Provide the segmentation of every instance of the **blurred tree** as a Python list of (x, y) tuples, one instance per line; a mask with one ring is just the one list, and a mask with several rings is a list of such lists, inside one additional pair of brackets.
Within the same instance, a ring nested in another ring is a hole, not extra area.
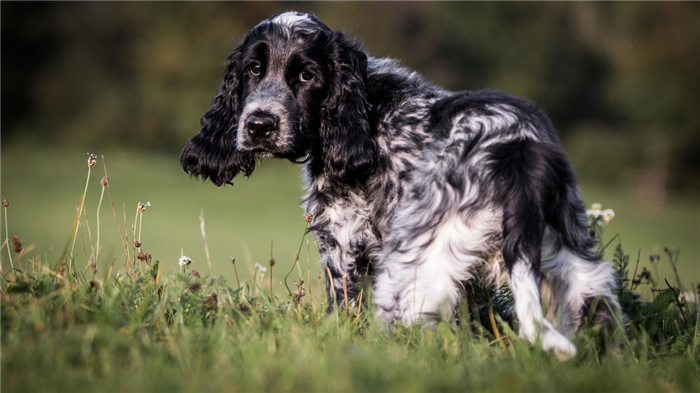
[(279, 3), (273, 2), (193, 3), (27, 3), (1, 2), (1, 17), (3, 150), (13, 141), (76, 145), (88, 147), (111, 146), (177, 151), (199, 129), (199, 117), (207, 110), (220, 81), (224, 59), (252, 26), (271, 15), (290, 9), (315, 13), (332, 28), (345, 30), (362, 39), (369, 53), (398, 58), (439, 84), (454, 90), (496, 88), (534, 100), (551, 115), (581, 172), (591, 179), (640, 184), (641, 193), (651, 201), (663, 202), (665, 190), (700, 190), (700, 77), (700, 3), (495, 3), (381, 2)]
[(668, 188), (698, 187), (698, 174), (700, 170), (700, 76), (700, 3), (663, 2), (658, 3), (577, 3), (573, 9), (579, 36), (588, 46), (606, 56), (612, 65), (606, 90), (603, 97), (622, 119), (617, 128), (630, 142), (630, 146), (638, 150), (638, 157), (634, 165), (639, 168), (639, 191), (650, 204), (662, 204)]
[[(54, 59), (57, 55), (59, 44), (56, 36), (51, 33), (56, 29), (52, 15), (58, 3), (51, 3), (43, 5), (36, 3), (5, 3), (0, 5), (0, 10), (2, 29), (0, 36), (1, 40), (2, 62), (2, 126), (5, 136), (16, 131), (16, 125), (35, 113), (35, 104), (31, 92), (33, 85), (33, 76), (43, 73), (46, 65), (45, 59)], [(26, 22), (30, 19), (34, 21), (31, 26), (27, 26)]]

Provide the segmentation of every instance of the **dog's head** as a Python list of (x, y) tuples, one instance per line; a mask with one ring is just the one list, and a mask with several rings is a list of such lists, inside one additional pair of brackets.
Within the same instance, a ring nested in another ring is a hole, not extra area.
[(256, 157), (273, 157), (297, 160), (309, 155), (315, 166), (329, 176), (343, 180), (360, 173), (366, 173), (371, 167), (375, 157), (375, 148), (368, 119), (369, 106), (365, 96), (367, 57), (358, 44), (347, 38), (343, 33), (331, 30), (313, 15), (288, 12), (267, 19), (252, 29), (228, 58), (224, 79), (212, 103), (211, 109), (201, 117), (201, 131), (184, 146), (181, 156), (181, 165), (191, 175), (209, 179), (218, 186), (230, 182), (239, 173), (249, 176), (254, 169)]

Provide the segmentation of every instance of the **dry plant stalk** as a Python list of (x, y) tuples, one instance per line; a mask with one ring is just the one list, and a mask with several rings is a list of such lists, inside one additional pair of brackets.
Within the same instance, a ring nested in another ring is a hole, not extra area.
[(82, 228), (84, 227), (81, 225), (79, 225), (78, 227), (79, 233), (80, 231), (81, 242), (84, 253), (84, 257), (86, 262), (86, 266), (85, 268), (87, 271), (88, 265), (89, 267), (89, 262), (87, 254), (86, 249)]
[(241, 286), (239, 278), (237, 271), (236, 265), (236, 261), (235, 256), (234, 258), (232, 254), (230, 254), (231, 258), (231, 260), (234, 270), (235, 273), (238, 286), (239, 290), (241, 287)]
[[(126, 243), (128, 244), (129, 243), (128, 232), (127, 224), (126, 215), (125, 203), (123, 203), (123, 215), (124, 231), (124, 235), (126, 239)], [(130, 267), (133, 273), (133, 269), (131, 266), (130, 257), (128, 249), (127, 247), (127, 258), (126, 262), (130, 264)], [(133, 266), (134, 268), (135, 266), (135, 260)]]
[(203, 214), (203, 210), (201, 210), (200, 215), (200, 227), (201, 233), (203, 240), (205, 249), (205, 253), (210, 273), (213, 277), (213, 272), (211, 264), (210, 255), (206, 236), (205, 229), (205, 223)]
[(361, 309), (363, 293), (363, 289), (362, 287), (360, 294), (358, 298), (358, 318), (361, 313)]
[[(134, 270), (129, 262), (128, 248), (124, 240), (114, 206), (109, 182), (107, 180), (106, 184), (110, 201), (111, 206), (118, 229), (124, 250), (125, 254), (126, 262), (129, 266), (132, 276), (135, 276)], [(106, 165), (104, 155), (100, 156), (102, 158), (105, 176), (108, 180), (108, 175), (106, 169)]]
[[(82, 213), (87, 192), (89, 184), (90, 176), (92, 167), (95, 165), (95, 156), (91, 154), (88, 160), (88, 172), (84, 192), (82, 196), (78, 210), (77, 225), (80, 226), (80, 221)], [(70, 255), (72, 256), (74, 251), (75, 244), (77, 237), (77, 231), (74, 231), (73, 238)]]
[(97, 224), (96, 235), (95, 260), (95, 264), (97, 267), (99, 262), (100, 246), (100, 214), (101, 206), (104, 194), (105, 188), (108, 182), (106, 175), (100, 181), (102, 187), (101, 190), (101, 195), (98, 204), (97, 209), (96, 220)]
[(499, 344), (503, 353), (507, 352), (506, 351), (505, 345), (502, 340), (498, 329), (495, 320), (493, 310), (491, 306), (489, 306), (489, 316), (490, 322), (496, 338), (496, 340)]
[(313, 298), (311, 290), (311, 282), (312, 282), (310, 278), (310, 248), (309, 241), (307, 238), (307, 278), (310, 301), (311, 310), (313, 311)]
[(349, 314), (348, 300), (347, 287), (347, 274), (344, 274), (343, 277), (343, 282), (344, 298), (345, 308), (346, 314)]
[(354, 320), (352, 321), (355, 323), (357, 323), (359, 319), (362, 314), (361, 309), (362, 300), (363, 292), (363, 288), (361, 288), (361, 291), (358, 298), (358, 307), (357, 314)]
[[(330, 271), (329, 267), (327, 267), (328, 277), (330, 283), (331, 289), (331, 293), (332, 293), (334, 298), (335, 298), (335, 290), (334, 285), (333, 278)], [(329, 299), (330, 300), (336, 301), (335, 300), (335, 299)]]
[[(139, 200), (136, 208), (134, 224), (132, 226), (132, 238), (135, 242), (136, 238), (136, 224), (138, 220), (138, 216), (141, 204)], [(135, 267), (136, 266), (137, 256), (137, 252), (136, 245), (132, 242), (133, 263)], [(141, 261), (140, 259), (138, 260), (139, 268), (140, 272), (143, 272), (142, 265), (141, 266)]]
[(272, 300), (272, 280), (273, 266), (275, 265), (275, 261), (273, 255), (273, 241), (271, 241), (270, 261), (269, 262), (270, 269), (269, 280), (269, 295), (271, 302)]
[(91, 248), (91, 253), (89, 258), (87, 255), (82, 228), (82, 224), (80, 227), (81, 235), (81, 240), (85, 256), (86, 261), (86, 265), (85, 269), (87, 270), (94, 255), (94, 250), (92, 244), (92, 240), (91, 231), (89, 223), (89, 218), (86, 206), (83, 206), (83, 214), (85, 221), (85, 226), (87, 229), (89, 244)]
[[(211, 263), (210, 255), (206, 236), (205, 227), (205, 223), (203, 213), (203, 209), (200, 212), (200, 228), (204, 244), (206, 257), (210, 274), (213, 278), (214, 275)], [(214, 281), (215, 292), (213, 293), (214, 297), (219, 292), (218, 288), (218, 284)], [(182, 249), (181, 252), (185, 252)]]
[(11, 265), (11, 269), (14, 273), (14, 267), (11, 255), (11, 253), (9, 245), (9, 234), (7, 222), (8, 222), (7, 217), (7, 208), (9, 204), (5, 198), (2, 202), (5, 214), (5, 230), (7, 251)]

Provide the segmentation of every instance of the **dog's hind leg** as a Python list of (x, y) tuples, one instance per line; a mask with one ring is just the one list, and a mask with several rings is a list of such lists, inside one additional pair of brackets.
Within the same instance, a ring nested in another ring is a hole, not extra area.
[(543, 259), (541, 268), (544, 274), (552, 280), (556, 289), (553, 294), (561, 311), (561, 321), (560, 330), (569, 336), (573, 335), (581, 326), (589, 308), (593, 306), (596, 322), (610, 326), (614, 325), (613, 315), (619, 312), (619, 305), (614, 294), (615, 282), (615, 274), (610, 262), (586, 259), (566, 247), (562, 247), (559, 251), (549, 258)]
[(561, 316), (560, 330), (569, 336), (573, 336), (582, 325), (590, 307), (594, 307), (593, 313), (595, 322), (604, 324), (608, 329), (615, 326), (615, 316), (619, 313), (620, 307), (615, 295), (615, 271), (610, 263), (602, 260), (602, 255), (595, 250), (596, 242), (590, 234), (584, 207), (577, 189), (569, 186), (561, 204), (550, 217), (549, 224), (546, 228), (542, 244), (541, 273), (552, 282), (553, 298), (556, 302)]
[(550, 323), (543, 315), (541, 300), (538, 284), (538, 277), (529, 264), (519, 260), (511, 268), (508, 276), (510, 288), (515, 301), (515, 311), (519, 324), (519, 335), (524, 338), (534, 343), (538, 337), (538, 330), (542, 346), (546, 350), (552, 350), (560, 360), (565, 360), (576, 354), (576, 347)]

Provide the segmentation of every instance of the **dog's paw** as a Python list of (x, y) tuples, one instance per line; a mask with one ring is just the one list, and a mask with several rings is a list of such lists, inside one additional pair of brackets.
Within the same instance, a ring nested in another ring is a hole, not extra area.
[(541, 342), (544, 349), (548, 351), (552, 351), (559, 361), (565, 361), (575, 356), (577, 351), (575, 345), (561, 333), (554, 329), (546, 329), (541, 335)]

